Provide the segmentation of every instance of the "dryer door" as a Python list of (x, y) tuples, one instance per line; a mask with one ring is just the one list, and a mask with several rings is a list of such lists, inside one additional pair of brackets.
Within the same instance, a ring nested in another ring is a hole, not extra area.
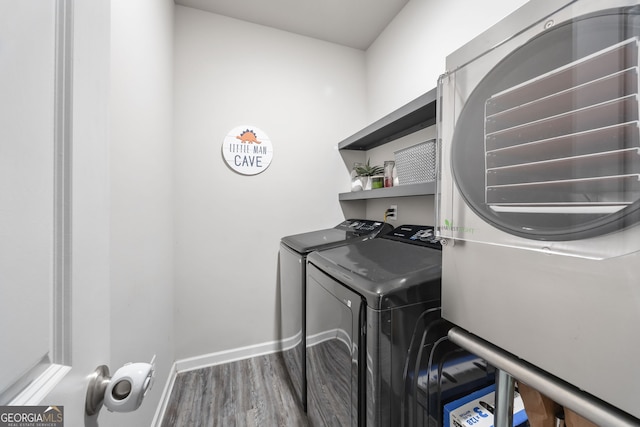
[(573, 1), (564, 6), (548, 1), (529, 2), (526, 14), (515, 14), (510, 30), (516, 33), (492, 49), (463, 64), (453, 64), (449, 57), (447, 67), (453, 71), (443, 76), (439, 85), (442, 101), (439, 129), (442, 143), (440, 173), (439, 233), (442, 237), (482, 242), (600, 260), (640, 251), (640, 229), (635, 226), (640, 219), (640, 145), (638, 95), (640, 24), (640, 5), (624, 0), (597, 1)]
[(307, 317), (306, 340), (307, 401), (308, 415), (312, 425), (325, 426), (353, 426), (364, 425), (364, 419), (361, 415), (365, 401), (360, 397), (361, 383), (364, 379), (362, 373), (364, 366), (360, 349), (364, 347), (365, 311), (366, 306), (361, 297), (321, 271), (312, 264), (307, 265)]

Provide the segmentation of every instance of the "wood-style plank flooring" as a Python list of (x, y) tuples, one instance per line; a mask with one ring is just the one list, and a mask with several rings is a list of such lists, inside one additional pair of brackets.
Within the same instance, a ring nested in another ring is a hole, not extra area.
[(166, 427), (253, 426), (266, 427), (287, 426), (296, 427), (308, 425), (305, 413), (297, 403), (292, 392), (293, 388), (285, 369), (281, 353), (262, 356), (182, 373), (177, 375), (161, 426)]

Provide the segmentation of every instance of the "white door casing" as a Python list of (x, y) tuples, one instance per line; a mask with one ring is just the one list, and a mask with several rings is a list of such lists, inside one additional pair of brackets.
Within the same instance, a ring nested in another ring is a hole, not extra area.
[[(71, 96), (70, 147), (71, 192), (70, 203), (71, 220), (70, 233), (70, 293), (67, 297), (70, 303), (68, 332), (70, 336), (64, 342), (69, 345), (69, 358), (71, 370), (49, 395), (42, 400), (42, 405), (64, 405), (65, 425), (74, 426), (86, 426), (97, 425), (100, 414), (92, 417), (85, 417), (84, 406), (87, 383), (96, 367), (103, 364), (109, 365), (110, 345), (109, 244), (108, 140), (109, 48), (109, 1), (64, 0), (71, 11), (66, 25), (71, 25), (71, 68), (72, 83), (67, 94)], [(99, 423), (104, 426), (106, 421), (103, 416)]]

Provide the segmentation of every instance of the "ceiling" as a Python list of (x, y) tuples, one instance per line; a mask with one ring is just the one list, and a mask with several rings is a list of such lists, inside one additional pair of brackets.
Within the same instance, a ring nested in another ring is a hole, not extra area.
[(176, 4), (190, 7), (298, 34), (359, 49), (366, 50), (406, 4), (409, 0), (174, 0)]

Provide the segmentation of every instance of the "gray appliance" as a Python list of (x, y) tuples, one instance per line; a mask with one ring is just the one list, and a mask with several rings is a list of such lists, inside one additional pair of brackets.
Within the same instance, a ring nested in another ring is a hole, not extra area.
[(406, 225), (375, 239), (308, 254), (307, 261), (306, 345), (307, 349), (307, 413), (311, 424), (317, 426), (400, 426), (403, 418), (403, 402), (406, 398), (407, 356), (410, 348), (416, 351), (414, 336), (421, 336), (423, 330), (431, 325), (429, 319), (439, 319), (441, 263), (440, 244), (434, 240), (433, 227)]
[[(633, 417), (635, 425), (640, 423), (640, 364), (636, 363), (640, 353), (640, 233), (640, 149), (639, 81), (640, 7), (637, 0), (533, 0), (446, 58), (446, 73), (439, 79), (438, 133), (440, 146), (436, 230), (443, 243), (442, 316), (463, 330), (598, 399), (599, 403)], [(595, 406), (581, 408), (597, 416)], [(603, 419), (591, 419), (598, 424), (613, 425)]]
[(301, 405), (306, 409), (305, 350), (304, 336), (305, 324), (305, 311), (306, 256), (310, 253), (317, 250), (327, 249), (357, 241), (367, 240), (375, 237), (379, 234), (389, 232), (393, 227), (383, 222), (363, 219), (348, 219), (332, 228), (302, 233), (281, 238), (279, 258), (280, 278), (280, 334), (283, 344), (283, 357), (297, 397)]

